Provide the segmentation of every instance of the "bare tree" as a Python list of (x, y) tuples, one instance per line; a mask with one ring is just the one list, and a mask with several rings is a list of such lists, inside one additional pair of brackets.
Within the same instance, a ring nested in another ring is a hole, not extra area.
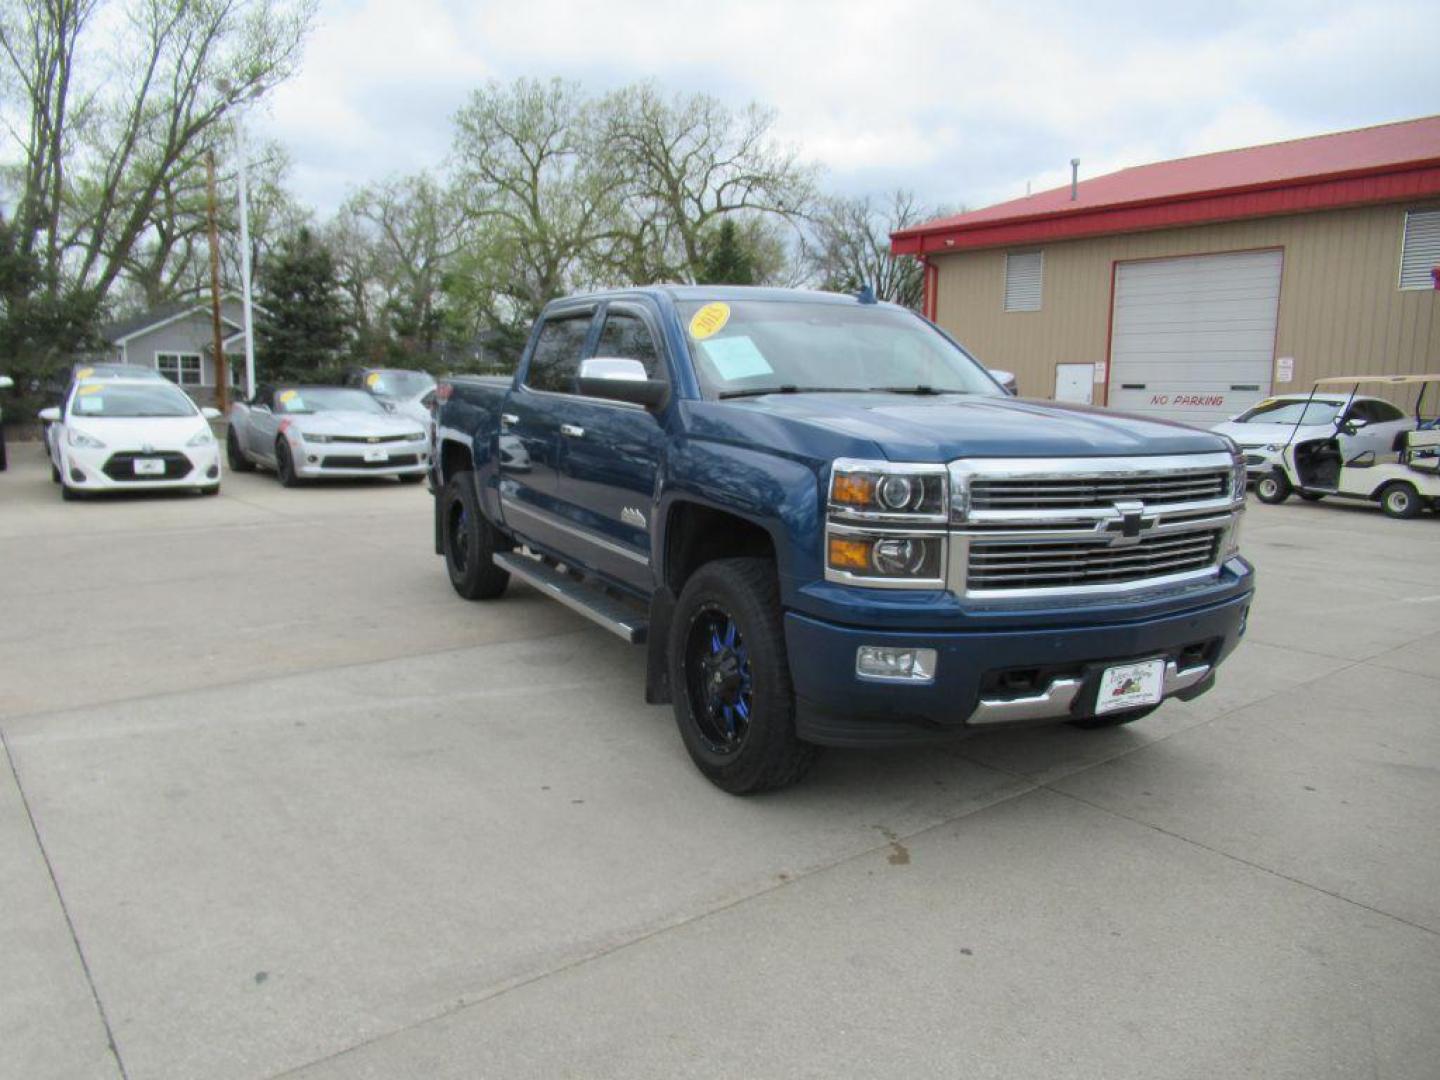
[(159, 245), (164, 265), (180, 237), (163, 234), (182, 214), (199, 155), (222, 131), (226, 117), (240, 102), (269, 90), (294, 72), (312, 17), (315, 0), (131, 0), (105, 27), (105, 46), (88, 40), (99, 33), (104, 0), (4, 0), (0, 13), (0, 77), (18, 100), (24, 123), (9, 134), (25, 153), (24, 165), (12, 171), (14, 227), (21, 250), (39, 261), (41, 286), (49, 296), (67, 295), (81, 307), (97, 310), (147, 237)]
[(737, 112), (711, 96), (700, 94), (665, 97), (654, 84), (642, 83), (623, 89), (604, 101), (606, 123), (602, 145), (610, 173), (624, 178), (631, 243), (622, 253), (631, 277), (640, 280), (693, 280), (703, 261), (708, 232), (724, 215), (739, 214), (750, 220), (766, 216), (793, 218), (804, 214), (814, 194), (814, 171), (802, 163), (794, 150), (779, 145), (772, 135), (774, 113), (753, 104)]
[(808, 258), (815, 280), (822, 288), (851, 292), (869, 284), (878, 298), (918, 309), (922, 303), (923, 275), (919, 262), (911, 257), (894, 257), (890, 250), (890, 233), (936, 216), (941, 212), (920, 207), (913, 192), (898, 189), (879, 199), (868, 195), (856, 198), (832, 197), (822, 201), (811, 225)]
[(466, 272), (476, 296), (487, 295), (498, 321), (532, 319), (551, 298), (596, 280), (599, 253), (621, 238), (618, 220), (622, 177), (609, 168), (597, 145), (601, 135), (596, 108), (573, 83), (521, 79), (507, 88), (495, 83), (475, 92), (457, 117), (457, 180), (465, 195), (465, 213), (477, 226), (477, 239), (465, 258)]

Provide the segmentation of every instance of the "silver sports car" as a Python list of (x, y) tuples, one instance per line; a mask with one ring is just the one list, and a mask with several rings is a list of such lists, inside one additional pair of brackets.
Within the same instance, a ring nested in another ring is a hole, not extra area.
[(417, 482), (425, 476), (429, 462), (429, 443), (422, 426), (414, 418), (392, 412), (368, 392), (351, 388), (295, 385), (261, 386), (249, 402), (235, 404), (230, 412), (227, 436), (227, 460), (232, 471), (250, 471), (258, 465), (273, 469), (282, 485), (289, 487), (309, 479), (333, 477), (396, 476), (403, 482)]

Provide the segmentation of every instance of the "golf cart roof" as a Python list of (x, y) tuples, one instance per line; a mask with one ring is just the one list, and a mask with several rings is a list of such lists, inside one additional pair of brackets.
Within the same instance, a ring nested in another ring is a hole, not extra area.
[(1406, 385), (1436, 383), (1440, 383), (1440, 374), (1409, 374), (1405, 375), (1363, 375), (1326, 377), (1316, 380), (1315, 387), (1344, 385), (1349, 386), (1361, 384)]

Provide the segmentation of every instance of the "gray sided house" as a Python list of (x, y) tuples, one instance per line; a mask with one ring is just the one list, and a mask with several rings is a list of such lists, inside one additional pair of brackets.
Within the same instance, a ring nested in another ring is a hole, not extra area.
[[(211, 306), (208, 300), (188, 300), (165, 304), (132, 318), (109, 325), (103, 331), (112, 359), (157, 370), (185, 389), (199, 405), (214, 404), (216, 386)], [(223, 346), (229, 365), (231, 387), (241, 387), (244, 380), (244, 340), (242, 307), (238, 296), (225, 296), (221, 306)]]

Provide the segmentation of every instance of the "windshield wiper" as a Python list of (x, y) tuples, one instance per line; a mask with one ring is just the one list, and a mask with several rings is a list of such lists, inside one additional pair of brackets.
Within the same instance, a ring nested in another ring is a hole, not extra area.
[(966, 391), (956, 390), (943, 390), (927, 385), (922, 384), (909, 386), (889, 387), (868, 387), (869, 392), (880, 392), (900, 394), (909, 394), (921, 396), (936, 396), (951, 393), (962, 393)]
[(792, 384), (784, 384), (779, 386), (722, 391), (717, 394), (718, 399), (726, 399), (774, 394), (819, 393), (857, 393), (865, 391), (855, 387), (803, 387)]

